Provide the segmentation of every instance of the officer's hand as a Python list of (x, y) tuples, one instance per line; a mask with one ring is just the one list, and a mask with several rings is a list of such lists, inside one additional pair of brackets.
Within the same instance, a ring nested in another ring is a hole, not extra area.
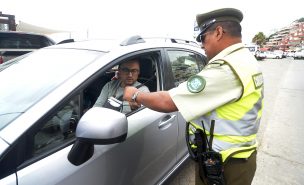
[(124, 89), (124, 93), (123, 100), (131, 102), (133, 100), (131, 100), (134, 93), (138, 91), (138, 89), (132, 86), (126, 86)]

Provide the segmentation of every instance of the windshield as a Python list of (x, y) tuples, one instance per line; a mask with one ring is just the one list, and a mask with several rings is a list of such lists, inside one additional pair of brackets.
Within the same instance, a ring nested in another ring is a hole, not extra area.
[(91, 63), (99, 56), (104, 53), (93, 51), (65, 49), (44, 49), (35, 52), (24, 58), (22, 57), (15, 60), (8, 65), (4, 63), (5, 67), (0, 70), (0, 130), (41, 99), (57, 87), (66, 80), (86, 66)]

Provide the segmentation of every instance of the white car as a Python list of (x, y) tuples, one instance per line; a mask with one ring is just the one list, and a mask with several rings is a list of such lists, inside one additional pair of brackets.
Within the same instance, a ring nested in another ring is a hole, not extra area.
[(288, 52), (287, 55), (287, 57), (291, 57), (294, 58), (295, 54), (295, 52)]
[(280, 53), (268, 51), (266, 51), (265, 54), (266, 58), (271, 59), (282, 59), (282, 54)]
[(265, 52), (261, 51), (257, 51), (255, 54), (255, 58), (258, 60), (262, 60), (266, 58), (266, 56)]
[(294, 53), (294, 58), (297, 59), (304, 59), (304, 50), (300, 50), (302, 51), (298, 51)]
[(0, 31), (0, 64), (5, 62), (16, 57), (44, 47), (50, 46), (55, 44), (55, 42), (50, 38), (44, 35), (24, 32), (14, 31)]
[(179, 112), (161, 113), (150, 109), (143, 106), (129, 113), (125, 114), (115, 110), (97, 107), (92, 108), (103, 86), (112, 79), (120, 63), (136, 58), (140, 61), (140, 70), (139, 81), (148, 87), (151, 92), (157, 91), (168, 90), (187, 80), (191, 76), (197, 74), (206, 64), (206, 58), (202, 49), (194, 42), (170, 38), (148, 39), (135, 36), (123, 41), (101, 40), (70, 43), (46, 47), (14, 59), (0, 65), (1, 88), (0, 93), (0, 184), (12, 185), (148, 185), (163, 184), (169, 176), (177, 170), (189, 156), (185, 138), (186, 122)]

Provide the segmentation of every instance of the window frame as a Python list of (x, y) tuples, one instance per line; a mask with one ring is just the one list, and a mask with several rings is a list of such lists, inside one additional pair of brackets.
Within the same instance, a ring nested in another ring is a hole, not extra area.
[(167, 48), (164, 50), (165, 54), (165, 58), (167, 65), (166, 63), (167, 71), (167, 78), (171, 78), (170, 83), (168, 86), (171, 88), (178, 87), (175, 84), (175, 79), (174, 77), (172, 65), (170, 60), (169, 53), (171, 51), (175, 51), (186, 52), (194, 54), (196, 54), (194, 55), (200, 58), (196, 59), (202, 61), (202, 65), (197, 67), (199, 67), (199, 73), (207, 64), (207, 58), (203, 54), (193, 50), (188, 49), (176, 48)]

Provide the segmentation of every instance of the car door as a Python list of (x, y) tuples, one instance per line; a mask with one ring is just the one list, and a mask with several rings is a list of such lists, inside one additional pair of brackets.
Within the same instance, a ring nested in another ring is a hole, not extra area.
[[(108, 185), (131, 184), (155, 184), (165, 177), (175, 164), (176, 160), (177, 139), (178, 129), (176, 113), (160, 113), (144, 107), (132, 112), (127, 114), (128, 126), (128, 133), (126, 142), (109, 146), (95, 146), (94, 158), (85, 163), (85, 169), (82, 169), (71, 175), (71, 178), (65, 179), (61, 184), (74, 184), (76, 178), (78, 183), (83, 184), (88, 182), (85, 178), (78, 178), (81, 176), (90, 177), (90, 184), (104, 184)], [(157, 87), (156, 90), (162, 90), (164, 81), (162, 77), (164, 73), (159, 50), (150, 50), (133, 53), (122, 58), (114, 63), (118, 63), (122, 61), (128, 60), (128, 58), (140, 58), (141, 66), (141, 73), (139, 81), (144, 77), (148, 81), (141, 81), (144, 85), (149, 85), (150, 90), (155, 89), (155, 83)], [(156, 79), (151, 76), (147, 76), (149, 69), (144, 67), (151, 66), (151, 62), (154, 63), (151, 75), (156, 75)], [(152, 84), (150, 80), (155, 81)]]
[[(63, 101), (55, 107), (50, 108), (49, 113), (42, 118), (39, 122), (16, 141), (15, 146), (7, 155), (13, 162), (13, 158), (22, 158), (20, 164), (16, 164), (17, 168), (15, 174), (0, 180), (10, 185), (15, 184), (16, 178), (19, 185), (46, 184), (53, 184), (72, 185), (79, 184), (98, 185), (103, 184), (107, 185), (147, 184), (155, 184), (161, 179), (172, 169), (176, 162), (177, 138), (178, 129), (176, 113), (161, 113), (142, 107), (134, 112), (127, 114), (128, 126), (128, 136), (125, 142), (106, 146), (102, 145), (95, 146), (95, 152), (91, 159), (82, 165), (78, 166), (74, 166), (68, 161), (67, 157), (75, 137), (75, 126), (85, 108), (86, 101), (84, 97), (85, 89), (90, 85), (84, 83), (80, 89), (63, 98)], [(124, 57), (118, 60), (123, 60), (136, 55), (142, 55), (152, 53), (156, 63), (158, 90), (162, 89), (162, 84), (164, 80), (161, 77), (162, 69), (159, 57), (159, 51), (150, 51), (145, 53), (137, 53)], [(114, 61), (115, 65), (121, 61)], [(98, 79), (95, 75), (93, 78)]]
[[(168, 89), (175, 87), (184, 82), (188, 80), (189, 77), (196, 74), (200, 72), (207, 63), (206, 57), (201, 53), (194, 51), (177, 48), (168, 48), (165, 50), (166, 56), (165, 56), (167, 63), (167, 79), (172, 79), (168, 81)], [(182, 161), (188, 152), (185, 140), (185, 133), (186, 121), (180, 113), (178, 112), (176, 116), (177, 118), (179, 131), (178, 132), (178, 139), (177, 156), (177, 160)]]
[(27, 120), (23, 120), (23, 124), (28, 124), (33, 126), (29, 129), (14, 142), (4, 155), (2, 155), (0, 160), (1, 170), (0, 184), (5, 184), (9, 185), (18, 184), (56, 184), (66, 177), (65, 175), (76, 169), (67, 161), (66, 157), (69, 151), (69, 149), (75, 138), (75, 129), (78, 118), (79, 120), (81, 107), (80, 106), (80, 95), (76, 95), (71, 98), (67, 97), (64, 103), (60, 103), (57, 107), (50, 108), (50, 111), (40, 120), (36, 124), (31, 123)]
[[(111, 170), (110, 174), (114, 175), (104, 184), (155, 184), (165, 177), (168, 172), (172, 169), (176, 162), (177, 137), (178, 129), (176, 113), (160, 113), (144, 107), (143, 107), (138, 110), (127, 115), (128, 125), (128, 133), (127, 140), (111, 150), (106, 155), (114, 159), (111, 165)], [(142, 81), (145, 85), (151, 84), (149, 80), (152, 79), (158, 84), (156, 90), (163, 90), (163, 84), (165, 80), (162, 77), (165, 72), (163, 69), (160, 52), (159, 50), (150, 50), (126, 56), (126, 58), (141, 57), (141, 63), (141, 77), (145, 76), (149, 81)], [(156, 80), (146, 75), (150, 72), (145, 67), (150, 66), (151, 61), (155, 69), (152, 70), (156, 76)], [(148, 86), (150, 90), (155, 88), (154, 87)]]

